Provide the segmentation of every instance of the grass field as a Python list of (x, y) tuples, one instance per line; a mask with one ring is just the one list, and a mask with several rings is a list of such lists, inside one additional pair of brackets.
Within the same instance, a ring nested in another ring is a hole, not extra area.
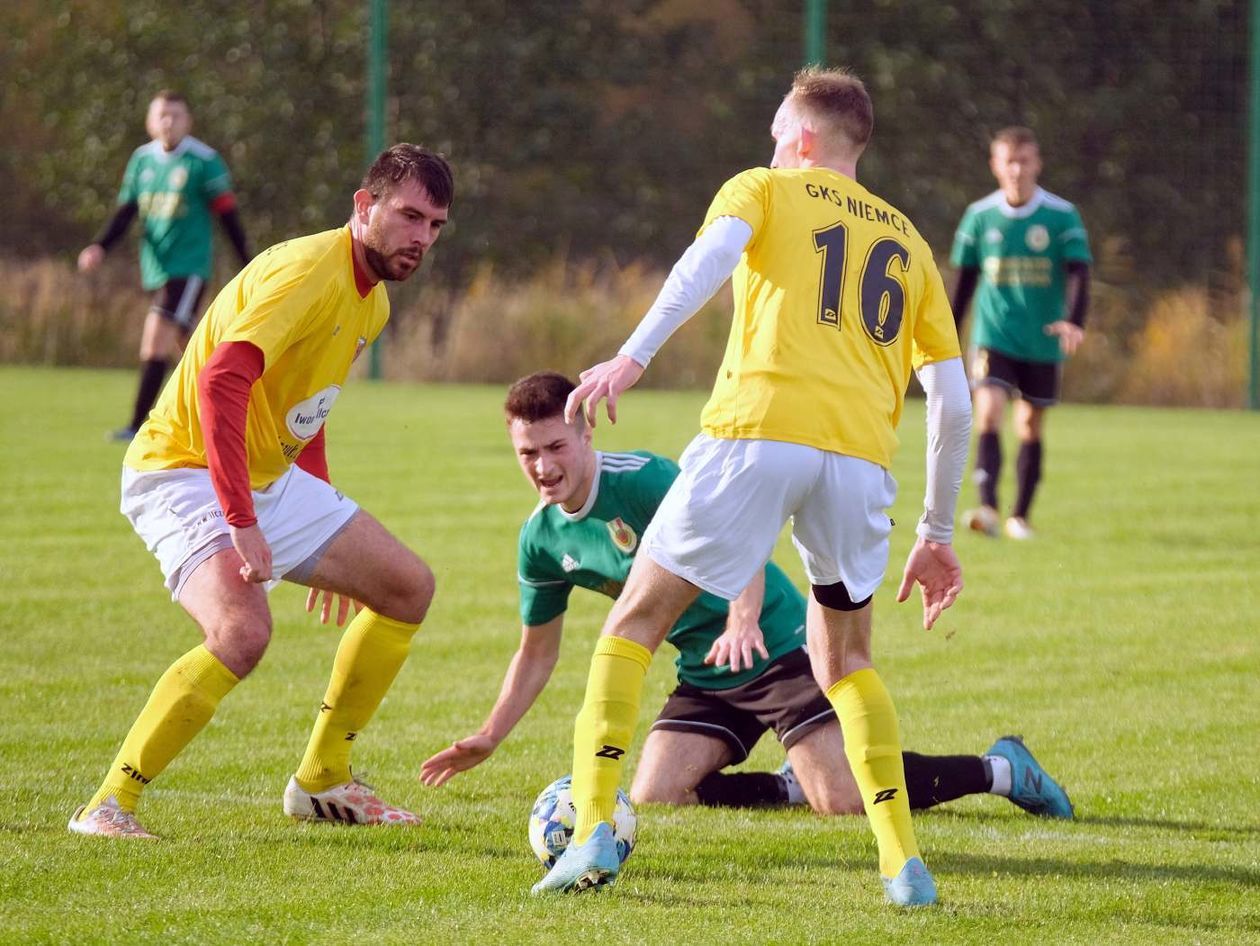
[[(351, 385), (329, 425), (333, 479), (428, 559), (438, 576), (438, 596), (408, 664), (356, 752), (356, 767), (386, 796), (421, 811), (427, 823), (416, 831), (293, 825), (280, 813), (280, 792), (299, 759), (325, 684), (337, 637), (301, 612), (302, 593), (286, 586), (272, 595), (277, 624), (269, 655), (190, 747), (146, 793), (142, 820), (164, 838), (157, 844), (112, 844), (68, 835), (64, 822), (93, 789), (158, 675), (197, 640), (192, 623), (165, 596), (156, 566), (116, 509), (120, 448), (101, 439), (131, 402), (131, 373), (0, 368), (7, 409), (0, 416), (0, 547), (3, 723), (0, 727), (0, 941), (216, 943), (1066, 943), (1239, 943), (1260, 941), (1260, 642), (1260, 416), (1235, 413), (1063, 407), (1052, 413), (1036, 543), (959, 538), (968, 588), (932, 633), (922, 632), (916, 607), (894, 605), (889, 579), (876, 604), (876, 658), (898, 704), (906, 746), (924, 752), (982, 752), (996, 735), (1019, 731), (1077, 804), (1075, 823), (1036, 821), (998, 797), (969, 798), (917, 817), (919, 838), (941, 887), (942, 908), (905, 914), (883, 905), (865, 819), (823, 819), (804, 811), (640, 810), (640, 843), (617, 886), (603, 896), (537, 901), (527, 891), (539, 875), (524, 834), (533, 794), (569, 767), (570, 735), (604, 601), (575, 594), (562, 663), (541, 702), (487, 764), (434, 791), (415, 781), (421, 759), (480, 724), (518, 640), (513, 542), (534, 501), (502, 434), (499, 388)], [(597, 446), (678, 454), (695, 431), (702, 394), (641, 392), (623, 402), (621, 424), (598, 429)], [(903, 429), (892, 568), (899, 573), (922, 497), (922, 404), (909, 403)], [(653, 714), (670, 685), (670, 658), (653, 665), (643, 712)], [(777, 767), (779, 749), (763, 739), (748, 766)], [(799, 581), (799, 564), (784, 543), (780, 560)]]

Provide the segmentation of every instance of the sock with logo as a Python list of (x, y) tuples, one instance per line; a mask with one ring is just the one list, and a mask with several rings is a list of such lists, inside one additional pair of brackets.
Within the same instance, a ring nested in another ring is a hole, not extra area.
[(976, 456), (973, 476), (978, 486), (980, 501), (983, 505), (994, 508), (998, 507), (997, 486), (1002, 464), (1002, 457), (1000, 437), (996, 431), (979, 434), (977, 439)]
[(903, 752), (903, 762), (910, 809), (921, 810), (971, 794), (982, 794), (989, 791), (990, 781), (984, 761), (979, 756), (931, 756), (910, 752)]
[(701, 805), (712, 807), (757, 807), (792, 804), (787, 781), (780, 774), (767, 772), (737, 773), (728, 773), (713, 772), (702, 779), (694, 790)]
[(394, 620), (364, 608), (351, 622), (344, 633), (336, 654), (330, 681), (304, 756), (296, 774), (299, 785), (309, 793), (321, 792), (351, 780), (349, 757), (353, 741), (373, 716), (406, 659), (412, 638), (420, 626)]
[(985, 756), (980, 759), (985, 767), (988, 784), (986, 792), (1005, 797), (1010, 797), (1013, 781), (1013, 775), (1010, 760), (1000, 756)]
[(124, 741), (106, 779), (84, 809), (86, 814), (112, 795), (124, 811), (134, 811), (144, 786), (164, 770), (173, 758), (187, 745), (212, 717), (220, 701), (240, 680), (208, 650), (202, 645), (186, 653), (171, 665), (159, 680)]
[(874, 668), (865, 668), (843, 677), (826, 691), (843, 729), (846, 755), (863, 799), (867, 817), (878, 842), (881, 875), (888, 878), (896, 877), (908, 859), (919, 855), (911, 821), (896, 713), (890, 696)]
[(1036, 440), (1021, 443), (1016, 462), (1017, 482), (1018, 486), (1016, 502), (1011, 515), (1026, 520), (1042, 471), (1043, 449), (1042, 441)]
[(130, 426), (132, 430), (138, 429), (145, 421), (160, 391), (169, 363), (162, 359), (151, 359), (141, 363), (140, 378)]
[(592, 659), (584, 702), (575, 723), (572, 795), (576, 813), (573, 843), (584, 843), (600, 822), (612, 822), (617, 791), (621, 780), (622, 760), (629, 747), (636, 726), (642, 687), (653, 654), (640, 644), (625, 638), (602, 636), (597, 643)]

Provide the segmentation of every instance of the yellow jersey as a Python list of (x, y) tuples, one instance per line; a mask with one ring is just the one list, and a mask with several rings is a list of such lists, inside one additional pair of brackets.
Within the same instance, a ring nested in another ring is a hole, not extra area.
[(713, 391), (702, 413), (702, 429), (713, 438), (783, 440), (865, 459), (887, 468), (898, 443), (895, 433), (912, 367), (961, 356), (955, 324), (933, 253), (906, 216), (844, 174), (825, 168), (793, 169), (756, 168), (735, 175), (719, 191), (706, 214), (705, 227), (718, 217), (733, 216), (747, 222), (754, 232), (733, 274), (734, 312), (730, 336)]
[(263, 352), (264, 372), (251, 391), (246, 428), (250, 488), (257, 491), (278, 479), (320, 430), (357, 355), (381, 332), (389, 316), (389, 299), (382, 284), (370, 288), (355, 272), (349, 226), (279, 243), (260, 254), (220, 292), (192, 336), (175, 373), (126, 453), (124, 465), (139, 471), (208, 466), (198, 403), (197, 377), (218, 345), (238, 341), (249, 342)]

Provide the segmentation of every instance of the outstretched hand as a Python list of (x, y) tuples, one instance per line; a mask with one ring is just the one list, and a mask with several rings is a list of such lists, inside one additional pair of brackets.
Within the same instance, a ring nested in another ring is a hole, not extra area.
[(424, 784), (431, 787), (439, 787), (460, 772), (470, 769), (481, 763), (493, 753), (498, 744), (490, 737), (479, 733), (472, 736), (456, 741), (449, 747), (438, 752), (422, 763), (419, 779)]
[(607, 412), (610, 422), (616, 423), (616, 407), (619, 397), (639, 380), (645, 369), (630, 357), (623, 355), (618, 355), (612, 359), (585, 370), (579, 376), (580, 382), (567, 399), (564, 413), (565, 423), (573, 423), (580, 408), (584, 410), (587, 421), (591, 427), (595, 426), (598, 403), (605, 399)]
[(763, 659), (770, 659), (764, 641), (764, 635), (759, 627), (755, 624), (745, 628), (736, 628), (728, 626), (722, 635), (715, 639), (702, 663), (719, 667), (727, 666), (730, 672), (735, 673), (745, 668), (750, 669), (754, 666), (753, 650), (757, 651)]
[(1068, 320), (1058, 320), (1045, 326), (1044, 334), (1058, 336), (1061, 352), (1066, 355), (1073, 355), (1083, 340), (1085, 333), (1083, 328)]
[(920, 585), (924, 616), (924, 628), (930, 630), (943, 611), (952, 605), (963, 588), (962, 570), (961, 565), (951, 545), (928, 541), (920, 537), (909, 554), (897, 596), (898, 603), (906, 601), (914, 584)]
[(347, 596), (320, 589), (310, 588), (308, 592), (305, 608), (308, 613), (312, 613), (321, 595), (323, 599), (319, 617), (320, 623), (325, 624), (329, 622), (333, 600), (337, 599), (337, 609), (336, 626), (340, 627), (344, 625), (348, 616), (352, 604), (357, 615), (364, 605)]

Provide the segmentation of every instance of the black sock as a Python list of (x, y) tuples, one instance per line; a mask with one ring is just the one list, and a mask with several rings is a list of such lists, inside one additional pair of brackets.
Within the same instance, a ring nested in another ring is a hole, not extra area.
[(130, 429), (137, 430), (147, 417), (160, 391), (168, 366), (167, 360), (153, 359), (142, 362), (139, 382)]
[(1043, 449), (1041, 440), (1021, 442), (1016, 464), (1018, 489), (1016, 503), (1012, 513), (1015, 517), (1027, 518), (1037, 485), (1041, 477)]
[(998, 508), (997, 485), (1002, 463), (1000, 436), (997, 432), (980, 433), (977, 442), (974, 476), (979, 488), (980, 501), (983, 505)]
[(778, 774), (765, 772), (725, 774), (716, 772), (708, 775), (695, 788), (700, 804), (712, 807), (755, 807), (788, 804), (788, 797), (784, 781)]
[(986, 793), (991, 784), (991, 776), (987, 773), (984, 761), (979, 756), (928, 756), (904, 751), (903, 758), (910, 809), (925, 809), (966, 795)]

